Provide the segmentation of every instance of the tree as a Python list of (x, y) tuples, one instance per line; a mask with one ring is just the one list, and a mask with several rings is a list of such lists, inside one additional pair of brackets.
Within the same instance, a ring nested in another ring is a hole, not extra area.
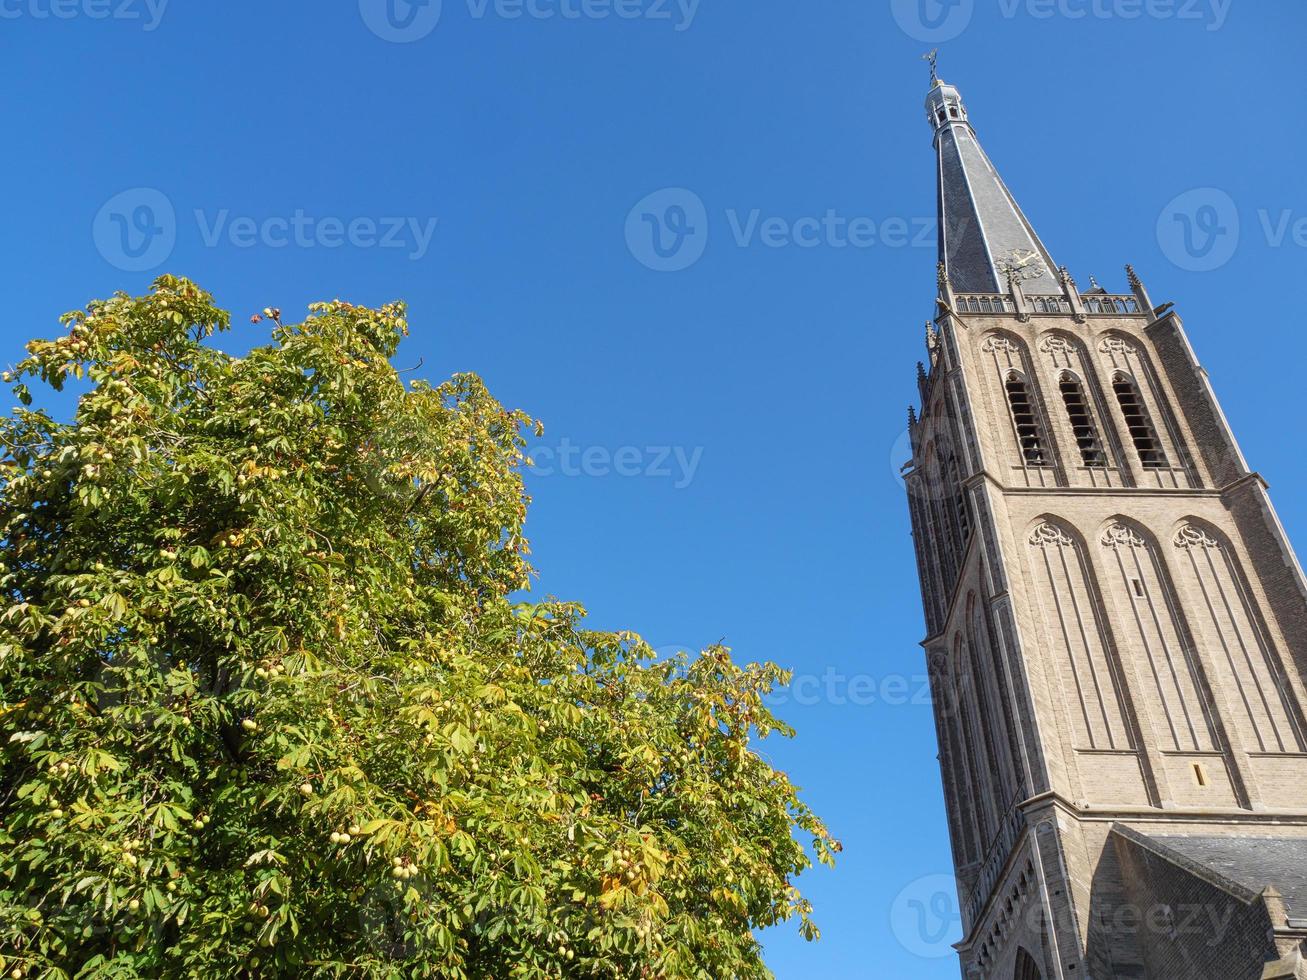
[[(304, 323), (286, 325), (273, 309), (271, 343), (235, 358), (205, 342), (230, 321), (194, 283), (164, 275), (145, 297), (115, 296), (63, 317), (67, 335), (31, 343), (11, 380), (24, 406), (0, 423), (0, 581), (8, 602), (0, 621), (0, 957), (13, 976), (550, 976), (765, 977), (755, 930), (797, 916), (805, 936), (817, 934), (792, 879), (816, 857), (830, 863), (838, 847), (789, 782), (750, 748), (752, 739), (790, 731), (770, 715), (762, 696), (786, 676), (774, 665), (736, 666), (723, 648), (662, 660), (634, 634), (587, 631), (579, 605), (518, 601), (528, 579), (523, 466), (528, 416), (504, 409), (471, 374), (435, 386), (402, 378), (389, 363), (407, 326), (402, 303), (371, 310), (339, 301), (313, 305)], [(72, 377), (84, 388), (71, 424), (30, 407), (29, 379), (60, 388)]]

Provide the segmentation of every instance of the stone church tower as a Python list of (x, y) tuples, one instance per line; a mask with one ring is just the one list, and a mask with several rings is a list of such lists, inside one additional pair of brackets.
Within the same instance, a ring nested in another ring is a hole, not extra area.
[(1128, 265), (1129, 292), (1082, 291), (1044, 246), (980, 145), (957, 88), (936, 80), (925, 103), (937, 153), (940, 255), (937, 317), (927, 328), (928, 361), (919, 367), (921, 413), (909, 412), (913, 459), (906, 479), (927, 624), (927, 650), (964, 937), (958, 946), (965, 978), (1088, 980), (1129, 977), (1228, 980), (1302, 976), (1307, 931), (1307, 582), (1257, 473), (1248, 467), (1171, 303), (1157, 307)]

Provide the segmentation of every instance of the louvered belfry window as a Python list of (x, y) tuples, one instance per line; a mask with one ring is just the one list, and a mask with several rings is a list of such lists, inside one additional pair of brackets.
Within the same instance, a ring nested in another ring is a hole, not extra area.
[(1168, 464), (1165, 452), (1157, 438), (1156, 431), (1134, 381), (1127, 375), (1119, 373), (1113, 379), (1113, 387), (1128, 430), (1142, 465), (1147, 468), (1165, 468)]
[(1050, 465), (1045, 449), (1042, 433), (1026, 381), (1020, 374), (1015, 371), (1009, 374), (1005, 387), (1022, 456), (1027, 465), (1040, 467)]
[(1059, 386), (1076, 442), (1084, 465), (1091, 467), (1105, 467), (1108, 462), (1089, 408), (1084, 389), (1079, 380), (1069, 372), (1064, 372), (1060, 379)]

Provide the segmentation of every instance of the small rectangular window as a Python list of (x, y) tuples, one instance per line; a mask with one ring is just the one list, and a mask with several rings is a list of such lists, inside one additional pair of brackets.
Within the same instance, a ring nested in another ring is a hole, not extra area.
[(1193, 763), (1194, 776), (1199, 787), (1208, 787), (1208, 782), (1207, 776), (1203, 767), (1200, 763)]
[(1132, 580), (1132, 586), (1135, 596), (1141, 598), (1145, 596), (1144, 588), (1142, 582), (1136, 578)]

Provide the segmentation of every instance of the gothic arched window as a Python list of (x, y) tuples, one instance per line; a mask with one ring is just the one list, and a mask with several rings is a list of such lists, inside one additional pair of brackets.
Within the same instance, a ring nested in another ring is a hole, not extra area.
[(1027, 464), (1040, 467), (1050, 465), (1036, 411), (1025, 379), (1018, 371), (1011, 371), (1004, 384), (1022, 457)]
[(1069, 371), (1063, 371), (1059, 381), (1059, 386), (1076, 442), (1085, 465), (1093, 467), (1105, 467), (1108, 462), (1091, 413), (1083, 386), (1078, 378)]
[(1168, 467), (1167, 459), (1151, 419), (1134, 380), (1123, 372), (1117, 372), (1113, 379), (1113, 388), (1124, 418), (1129, 433), (1142, 465), (1147, 468), (1159, 469)]

